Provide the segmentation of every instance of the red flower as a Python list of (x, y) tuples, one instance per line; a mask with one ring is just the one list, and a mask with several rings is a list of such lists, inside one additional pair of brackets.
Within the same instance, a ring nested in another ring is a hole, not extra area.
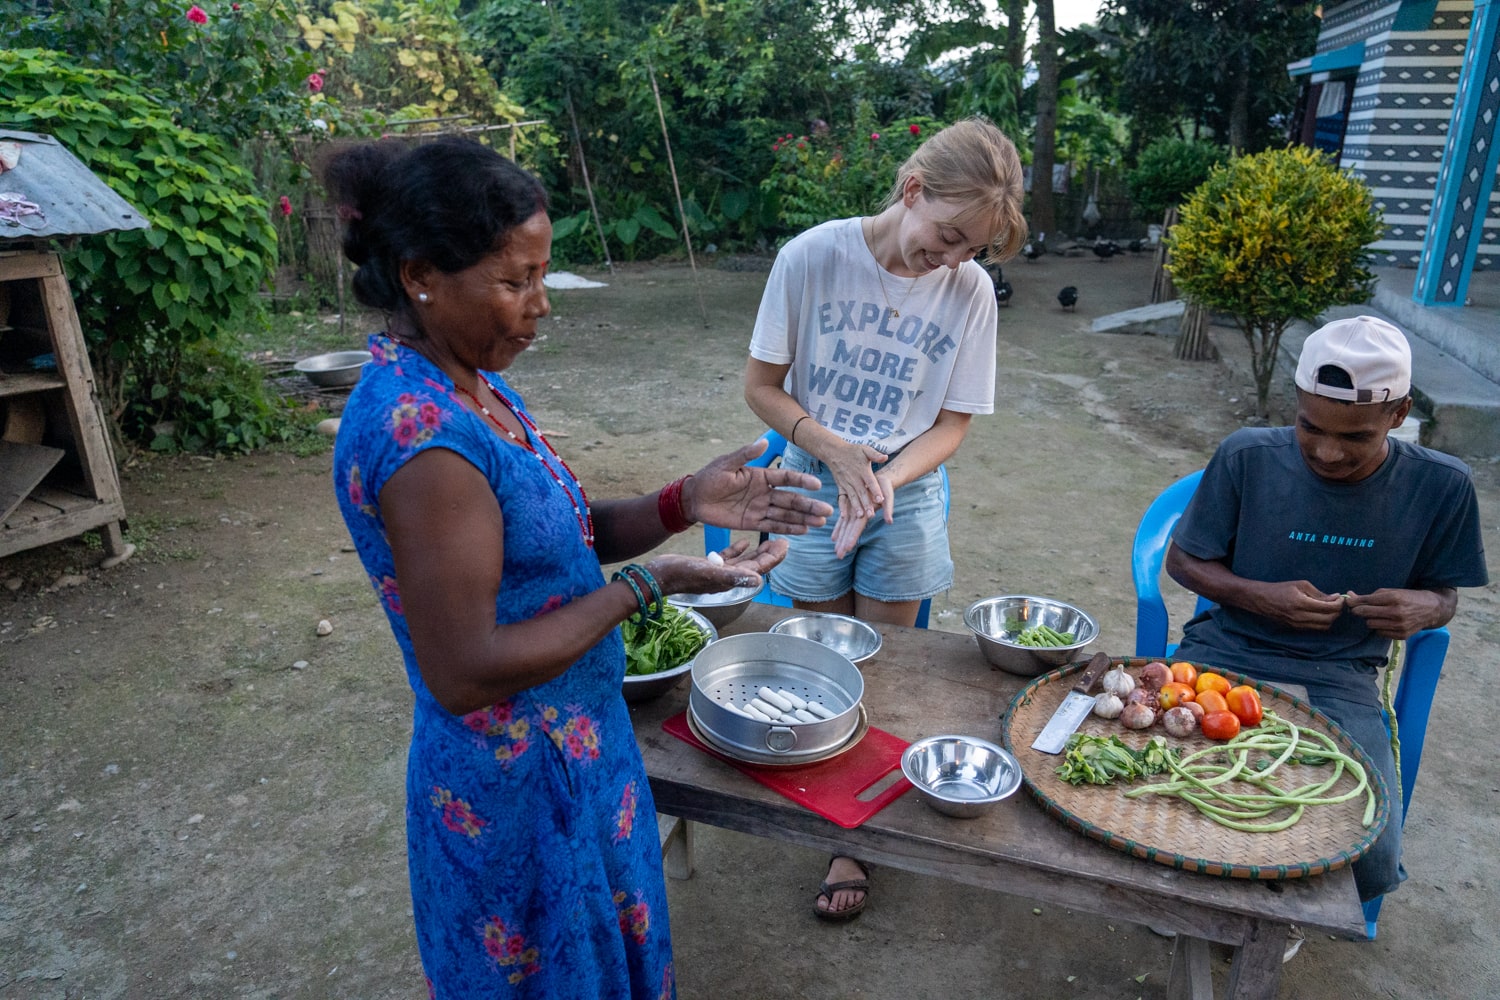
[(873, 133), (871, 133), (870, 138), (871, 141), (877, 141), (880, 139), (880, 135), (877, 131)]
[(207, 23), (208, 19), (207, 15), (203, 9), (194, 4), (186, 13), (186, 19), (193, 23), (201, 25)]
[(797, 142), (797, 149), (805, 149), (806, 147), (805, 142)]
[(324, 78), (319, 72), (312, 72), (306, 79), (307, 86), (310, 92), (317, 93), (323, 89), (324, 83)]
[(280, 209), (284, 217), (289, 217), (293, 211), (292, 205), (288, 196), (282, 195), (279, 200)]
[(914, 123), (909, 126), (910, 133), (914, 136), (919, 135), (921, 131), (920, 125)]
[(231, 6), (232, 11), (237, 12), (240, 10), (240, 3), (232, 3)]

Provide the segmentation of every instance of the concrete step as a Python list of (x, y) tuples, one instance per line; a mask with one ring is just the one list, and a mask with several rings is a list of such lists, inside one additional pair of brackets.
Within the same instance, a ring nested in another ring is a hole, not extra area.
[[(1421, 419), (1420, 444), (1472, 461), (1486, 461), (1500, 456), (1500, 386), (1426, 338), (1419, 328), (1390, 313), (1373, 300), (1366, 304), (1331, 308), (1320, 316), (1318, 325), (1295, 321), (1284, 333), (1280, 343), (1279, 367), (1285, 367), (1290, 382), (1304, 341), (1320, 324), (1355, 315), (1371, 315), (1387, 320), (1405, 332), (1412, 351), (1414, 412)], [(1421, 312), (1413, 315), (1420, 320)]]

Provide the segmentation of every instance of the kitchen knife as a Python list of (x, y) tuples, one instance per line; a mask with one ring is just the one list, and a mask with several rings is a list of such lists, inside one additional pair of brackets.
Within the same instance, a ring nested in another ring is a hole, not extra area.
[(1069, 738), (1092, 710), (1095, 700), (1093, 692), (1111, 666), (1111, 659), (1107, 654), (1100, 652), (1093, 656), (1066, 697), (1053, 714), (1032, 744), (1032, 749), (1049, 754), (1057, 754), (1062, 752)]

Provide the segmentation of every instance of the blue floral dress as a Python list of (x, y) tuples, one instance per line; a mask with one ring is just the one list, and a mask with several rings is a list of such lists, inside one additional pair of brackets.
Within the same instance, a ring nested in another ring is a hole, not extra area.
[[(503, 443), (479, 416), (460, 403), (451, 380), (422, 356), (380, 334), (369, 339), (373, 356), (343, 413), (334, 456), (335, 489), (343, 516), (402, 653), (416, 704), (406, 780), (409, 869), (417, 938), (431, 997), (447, 1000), (510, 997), (672, 998), (675, 992), (667, 907), (653, 803), (621, 689), (625, 663), (619, 630), (615, 630), (558, 678), (459, 718), (437, 703), (425, 687), (415, 659), (378, 500), (381, 488), (406, 461), (428, 448), (444, 447), (466, 458), (488, 478), (503, 513), (505, 534), (503, 578), (495, 609), (497, 623), (518, 622), (545, 614), (605, 585), (597, 555), (584, 541), (575, 508), (585, 504), (575, 480), (540, 441), (535, 453)], [(519, 411), (522, 402), (497, 374), (486, 377)]]

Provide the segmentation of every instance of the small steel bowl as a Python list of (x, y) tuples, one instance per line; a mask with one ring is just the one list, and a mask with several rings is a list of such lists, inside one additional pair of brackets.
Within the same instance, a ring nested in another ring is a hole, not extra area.
[[(1095, 620), (1085, 612), (1066, 603), (1042, 597), (1018, 595), (1001, 595), (976, 602), (966, 610), (964, 621), (973, 634), (986, 660), (1000, 669), (1022, 676), (1035, 676), (1078, 659), (1081, 650), (1098, 637), (1099, 629)], [(1014, 641), (1024, 629), (1043, 624), (1061, 633), (1073, 633), (1076, 641), (1067, 646), (1047, 647), (1022, 646)]]
[(316, 385), (322, 387), (336, 387), (353, 385), (359, 381), (364, 365), (373, 360), (372, 352), (365, 350), (337, 352), (313, 356), (297, 362), (293, 367)]
[(794, 635), (814, 640), (837, 651), (856, 664), (869, 659), (881, 648), (882, 638), (879, 632), (869, 624), (857, 618), (831, 613), (803, 612), (781, 620), (769, 629), (770, 633)]
[[(626, 702), (633, 703), (651, 700), (664, 694), (676, 686), (691, 673), (696, 657), (674, 667), (651, 674), (632, 675), (628, 674), (623, 679), (622, 692)], [(690, 609), (679, 609), (705, 634), (707, 641), (703, 649), (718, 639), (718, 632), (712, 623), (704, 616)]]
[(984, 814), (997, 803), (1014, 793), (1021, 783), (1021, 768), (1015, 757), (1000, 747), (983, 739), (959, 735), (937, 735), (918, 740), (906, 748), (900, 761), (903, 773), (930, 806), (941, 813), (958, 818), (972, 818)]
[(744, 586), (721, 592), (705, 594), (671, 594), (666, 600), (681, 608), (696, 611), (719, 628), (725, 627), (740, 617), (762, 588), (756, 586)]

